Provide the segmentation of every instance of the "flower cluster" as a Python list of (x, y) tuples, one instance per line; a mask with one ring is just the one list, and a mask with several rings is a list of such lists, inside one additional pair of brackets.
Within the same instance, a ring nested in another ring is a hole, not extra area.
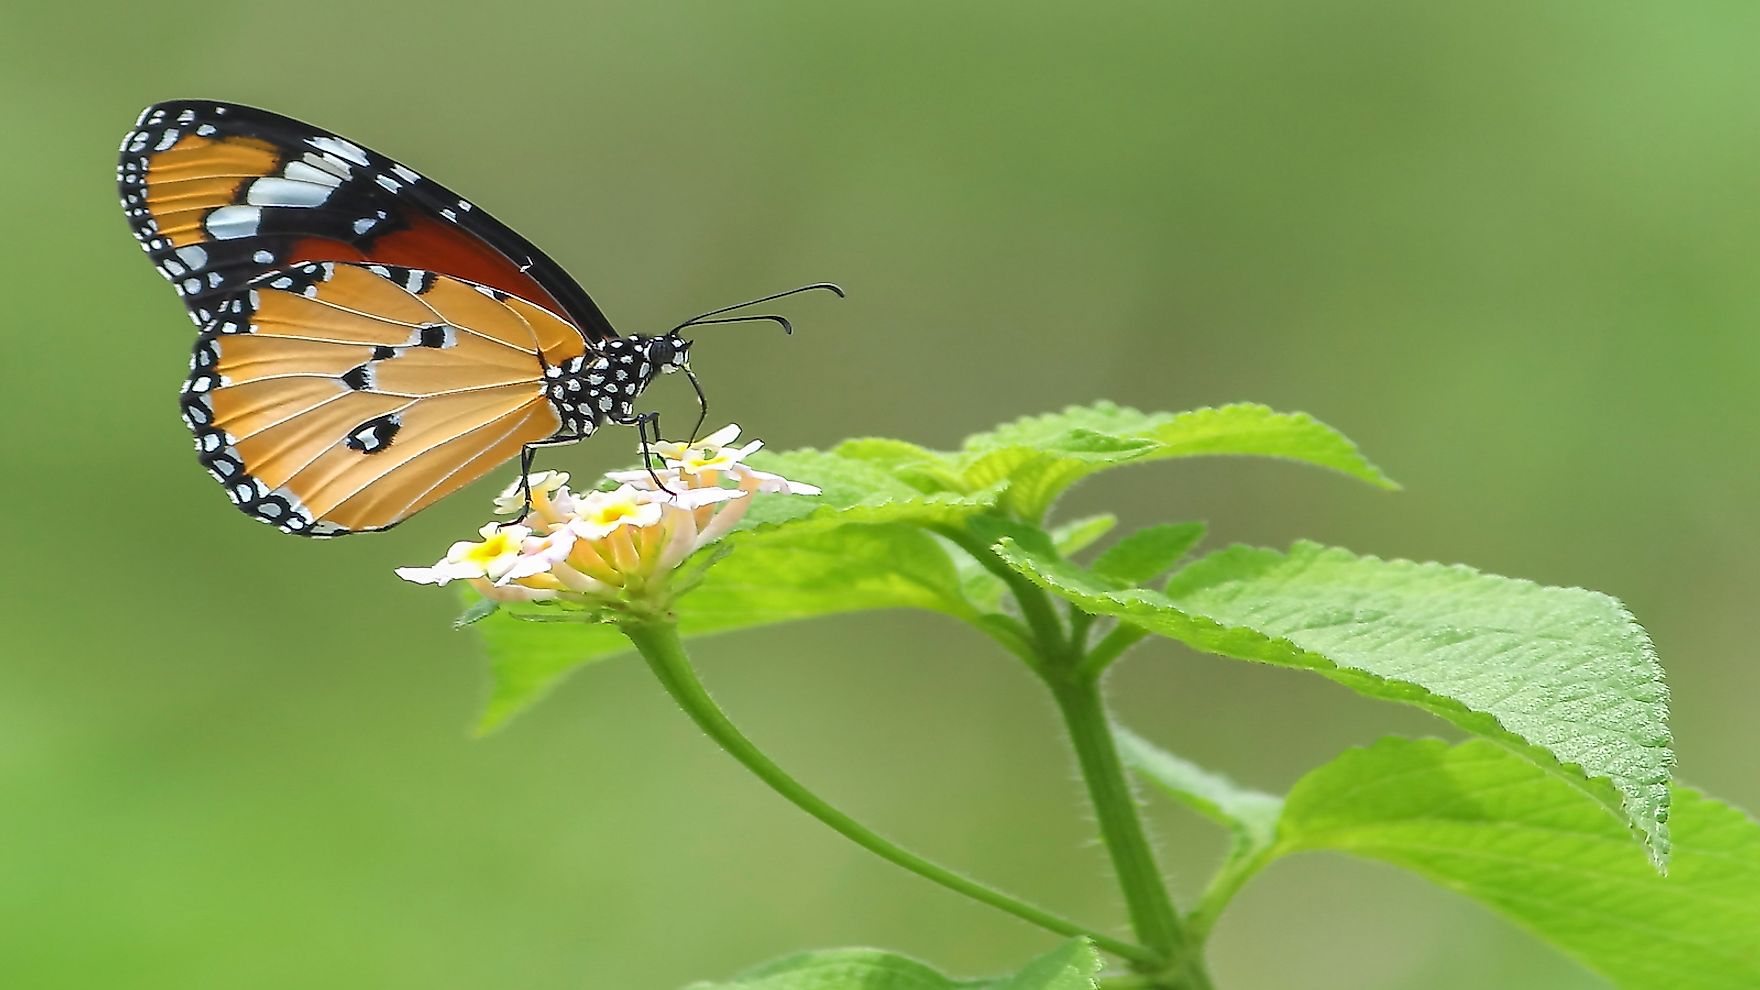
[(664, 469), (612, 472), (605, 477), (617, 488), (576, 493), (570, 490), (565, 472), (540, 472), (509, 486), (494, 502), (497, 513), (512, 514), (526, 510), (528, 485), (530, 511), (514, 523), (490, 522), (479, 531), (480, 541), (459, 541), (434, 566), (398, 568), (397, 575), (411, 582), (439, 585), (465, 580), (488, 599), (503, 602), (561, 601), (590, 606), (663, 600), (667, 577), (695, 551), (725, 536), (742, 518), (755, 492), (817, 495), (820, 489), (748, 467), (742, 462), (762, 445), (756, 440), (735, 448), (739, 428), (732, 424), (696, 443), (658, 442), (653, 449), (664, 461)]

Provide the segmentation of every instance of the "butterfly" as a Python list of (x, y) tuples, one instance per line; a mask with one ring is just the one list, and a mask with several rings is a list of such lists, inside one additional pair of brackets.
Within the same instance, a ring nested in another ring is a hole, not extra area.
[(657, 414), (636, 412), (636, 399), (662, 374), (685, 372), (707, 414), (702, 389), (690, 368), (687, 326), (764, 320), (792, 329), (780, 315), (720, 315), (799, 292), (842, 289), (820, 282), (701, 314), (662, 334), (620, 336), (589, 295), (560, 265), (508, 227), (432, 179), (331, 132), (261, 109), (216, 101), (171, 101), (146, 108), (121, 143), (118, 182), (123, 209), (137, 241), (200, 328), (180, 402), (201, 462), (242, 512), (288, 533), (323, 538), (388, 529), (517, 455), (525, 478), (537, 447), (585, 439), (607, 423), (636, 426), (646, 453), (650, 429), (658, 440)]

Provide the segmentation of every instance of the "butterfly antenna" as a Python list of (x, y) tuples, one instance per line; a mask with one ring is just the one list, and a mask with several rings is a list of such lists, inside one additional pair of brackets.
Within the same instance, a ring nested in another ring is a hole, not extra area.
[(680, 329), (690, 326), (765, 321), (776, 323), (782, 327), (786, 334), (792, 334), (792, 324), (786, 318), (776, 315), (754, 315), (737, 317), (704, 319), (698, 319), (674, 329)]
[[(674, 332), (689, 326), (707, 322), (737, 322), (729, 320), (708, 320), (707, 318), (735, 310), (805, 292), (823, 290), (832, 292), (842, 299), (847, 295), (843, 289), (834, 283), (822, 282), (807, 285), (781, 292), (768, 295), (744, 302), (711, 310), (693, 317), (673, 328)], [(768, 319), (781, 321), (787, 330), (788, 324), (779, 317), (760, 317), (757, 319)]]

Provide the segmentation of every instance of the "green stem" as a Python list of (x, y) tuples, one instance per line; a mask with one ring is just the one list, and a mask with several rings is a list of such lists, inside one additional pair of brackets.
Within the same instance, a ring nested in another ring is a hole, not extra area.
[(1151, 986), (1208, 990), (1210, 983), (1203, 962), (1170, 899), (1144, 829), (1118, 750), (1097, 678), (1055, 674), (1047, 679), (1063, 717), (1088, 788), (1102, 836), (1112, 861), (1137, 938), (1165, 962)]
[(821, 798), (775, 764), (730, 721), (699, 681), (670, 620), (656, 618), (627, 620), (620, 625), (669, 694), (705, 733), (780, 795), (836, 831), (884, 859), (937, 884), (1008, 913), (1037, 926), (1069, 937), (1086, 937), (1102, 949), (1139, 964), (1155, 965), (1159, 955), (1144, 948), (1088, 929), (948, 869), (900, 847), (857, 822)]
[(1078, 668), (1078, 675), (1087, 678), (1097, 678), (1113, 662), (1132, 646), (1148, 636), (1148, 632), (1140, 627), (1121, 623), (1100, 639), (1087, 654)]
[(1284, 852), (1279, 846), (1268, 846), (1252, 850), (1234, 850), (1213, 878), (1185, 922), (1189, 933), (1196, 939), (1206, 939), (1225, 908), (1245, 884)]
[(1063, 628), (1049, 597), (1043, 590), (1010, 567), (984, 542), (956, 526), (935, 527), (935, 531), (962, 549), (976, 561), (1003, 581), (1014, 597), (1028, 627), (1043, 649), (1063, 641)]

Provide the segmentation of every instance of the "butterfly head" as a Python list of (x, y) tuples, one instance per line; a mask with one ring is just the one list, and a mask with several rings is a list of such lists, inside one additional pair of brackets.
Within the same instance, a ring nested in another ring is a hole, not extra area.
[(691, 341), (684, 339), (674, 330), (662, 335), (658, 335), (641, 341), (641, 346), (647, 359), (658, 372), (667, 374), (682, 370), (689, 371), (689, 352)]

